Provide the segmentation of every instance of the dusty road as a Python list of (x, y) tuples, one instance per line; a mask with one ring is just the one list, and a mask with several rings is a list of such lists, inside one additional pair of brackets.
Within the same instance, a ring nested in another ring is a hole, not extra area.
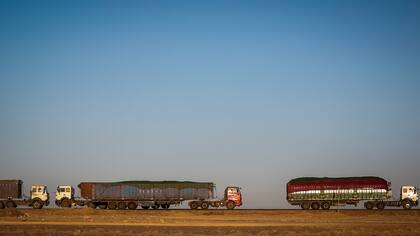
[(194, 211), (186, 210), (149, 210), (123, 211), (80, 209), (44, 209), (40, 210), (26, 209), (2, 209), (0, 213), (0, 235), (228, 235), (347, 235), (420, 235), (420, 210), (412, 210), (408, 211), (400, 210), (370, 211), (365, 210), (315, 211), (289, 210), (209, 210), (205, 211), (201, 210)]

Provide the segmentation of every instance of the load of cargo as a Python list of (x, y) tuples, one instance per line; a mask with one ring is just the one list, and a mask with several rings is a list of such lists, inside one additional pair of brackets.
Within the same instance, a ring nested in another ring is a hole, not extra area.
[(219, 207), (224, 206), (228, 209), (233, 209), (238, 206), (242, 206), (242, 198), (240, 188), (232, 186), (225, 189), (224, 198), (220, 199), (215, 198), (215, 184), (210, 182), (172, 181), (124, 181), (120, 182), (83, 182), (78, 185), (81, 195), (80, 199), (75, 198), (74, 188), (68, 185), (58, 186), (56, 194), (56, 205), (62, 207), (70, 207), (74, 205), (82, 206), (86, 205), (92, 208), (109, 209), (129, 209), (133, 210), (139, 207), (146, 209), (150, 208), (155, 209), (160, 208), (167, 209), (172, 205), (178, 205), (187, 200), (190, 209), (207, 209), (210, 207)]
[(42, 185), (34, 185), (31, 187), (30, 196), (28, 197), (24, 197), (22, 188), (23, 188), (23, 180), (0, 180), (0, 209), (6, 208), (15, 208), (19, 205), (24, 205), (32, 207), (35, 209), (40, 209), (44, 206), (49, 206), (49, 194), (46, 186)]
[(312, 209), (328, 209), (332, 206), (346, 205), (348, 204), (357, 206), (360, 201), (365, 201), (364, 205), (366, 209), (371, 209), (375, 208), (384, 210), (385, 206), (400, 207), (407, 209), (418, 205), (418, 199), (417, 188), (413, 186), (401, 186), (400, 200), (390, 200), (392, 196), (390, 183), (384, 179), (379, 177), (368, 176), (366, 177), (344, 177), (338, 178), (320, 177), (304, 177), (293, 179), (287, 183), (287, 200), (292, 205), (299, 205), (303, 210)]

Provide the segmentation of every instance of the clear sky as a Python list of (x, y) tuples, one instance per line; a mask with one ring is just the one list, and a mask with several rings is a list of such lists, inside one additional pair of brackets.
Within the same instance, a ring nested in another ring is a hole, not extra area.
[(36, 183), (47, 184), (52, 191), (59, 183), (76, 185), (82, 181), (150, 180), (186, 180), (215, 182), (220, 194), (226, 185), (242, 186), (246, 208), (287, 208), (285, 185), (291, 178), (303, 176), (381, 176), (392, 182), (397, 198), (400, 184), (420, 185), (419, 159), (420, 155), (420, 1), (27, 1), (0, 1), (0, 179), (20, 178), (28, 185)]

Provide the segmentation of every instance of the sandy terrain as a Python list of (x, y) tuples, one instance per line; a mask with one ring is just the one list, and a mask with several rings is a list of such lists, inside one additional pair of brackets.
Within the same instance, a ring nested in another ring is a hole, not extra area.
[(123, 211), (80, 209), (44, 209), (40, 210), (26, 209), (2, 209), (0, 213), (0, 235), (135, 235), (139, 234), (148, 235), (277, 235), (407, 235), (420, 235), (420, 210), (412, 210), (408, 211), (400, 210), (370, 211), (365, 210), (315, 211), (289, 210), (235, 210), (231, 211), (225, 210), (149, 210)]

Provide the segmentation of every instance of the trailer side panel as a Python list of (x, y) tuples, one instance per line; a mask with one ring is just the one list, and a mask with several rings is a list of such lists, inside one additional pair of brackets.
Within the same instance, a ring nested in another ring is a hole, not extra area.
[(213, 198), (213, 194), (214, 184), (207, 182), (174, 181), (173, 181), (126, 181), (122, 182), (83, 182), (78, 185), (81, 191), (81, 196), (86, 199), (97, 200), (125, 200), (148, 201), (163, 201), (172, 200), (176, 201)]
[(22, 198), (22, 186), (23, 182), (20, 180), (0, 180), (0, 198), (3, 199), (11, 198), (18, 199)]

